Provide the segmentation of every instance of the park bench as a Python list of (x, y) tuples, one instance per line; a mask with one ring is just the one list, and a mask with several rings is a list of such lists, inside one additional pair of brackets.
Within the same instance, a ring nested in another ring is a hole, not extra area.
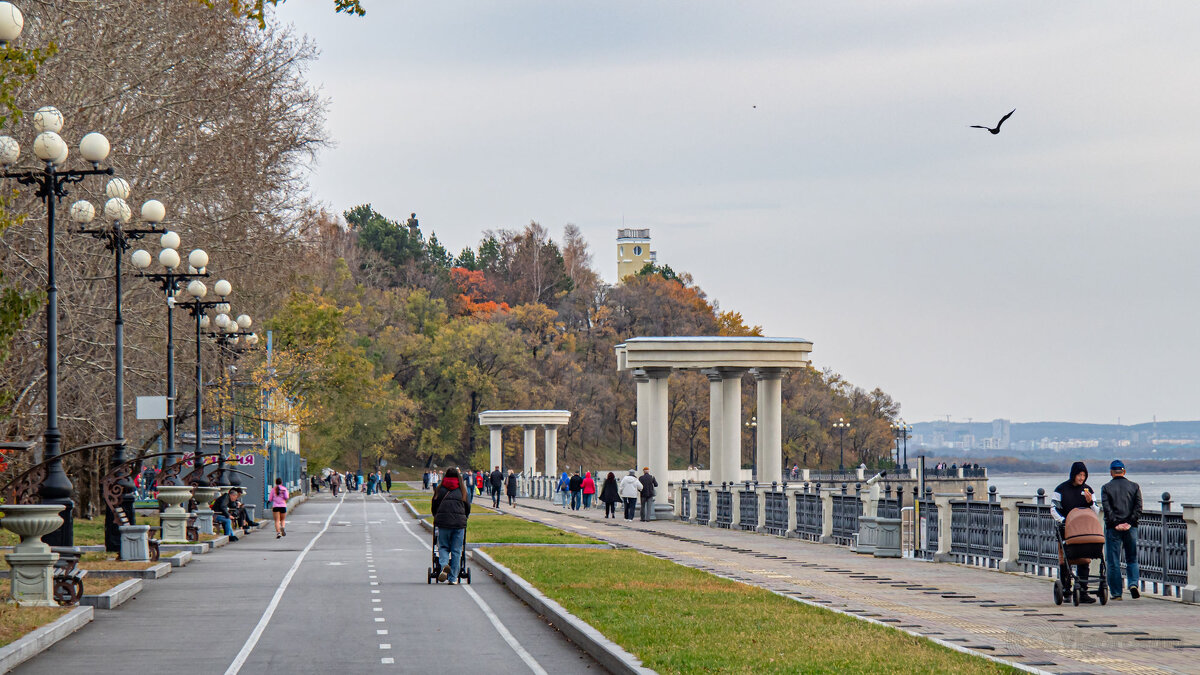
[[(151, 562), (158, 562), (160, 555), (160, 548), (159, 550), (160, 541), (156, 538), (148, 537), (148, 542), (149, 558)], [(133, 525), (124, 509), (118, 508), (113, 511), (120, 526), (128, 526)], [(161, 534), (161, 527), (155, 527), (151, 526), (149, 531), (154, 533)]]
[(83, 579), (87, 572), (77, 566), (83, 551), (77, 547), (51, 547), (51, 551), (58, 554), (59, 558), (54, 566), (53, 587), (53, 597), (60, 606), (77, 605), (83, 594)]

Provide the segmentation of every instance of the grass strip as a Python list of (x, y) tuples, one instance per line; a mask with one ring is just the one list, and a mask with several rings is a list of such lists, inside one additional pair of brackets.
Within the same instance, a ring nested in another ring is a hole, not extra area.
[(145, 570), (159, 563), (147, 561), (145, 562), (123, 561), (117, 559), (118, 553), (93, 552), (95, 553), (85, 553), (80, 557), (79, 567), (90, 570)]
[(88, 575), (83, 581), (85, 595), (98, 595), (110, 590), (120, 584), (131, 579), (133, 577), (117, 576), (108, 576), (100, 577)]
[(490, 548), (487, 552), (565, 608), (641, 659), (644, 665), (661, 673), (965, 673), (1017, 673), (1016, 669), (943, 647), (926, 639), (797, 602), (760, 589), (630, 550)]
[(472, 515), (468, 522), (467, 541), (475, 543), (534, 543), (557, 544), (600, 544), (597, 540), (512, 516), (500, 515), (477, 519)]
[(0, 647), (5, 646), (34, 630), (58, 619), (73, 608), (67, 607), (21, 607), (10, 603), (11, 597), (7, 589), (0, 591)]

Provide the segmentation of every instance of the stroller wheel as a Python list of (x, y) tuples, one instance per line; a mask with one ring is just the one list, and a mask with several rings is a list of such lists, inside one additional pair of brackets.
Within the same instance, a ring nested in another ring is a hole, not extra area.
[(1102, 581), (1100, 583), (1099, 595), (1099, 599), (1101, 606), (1106, 605), (1109, 599), (1109, 591), (1107, 585), (1103, 580), (1103, 577), (1101, 577)]
[(431, 584), (434, 577), (434, 576), (432, 568), (428, 568), (427, 571), (427, 584)]
[(1081, 599), (1080, 589), (1077, 583), (1072, 590), (1072, 601), (1074, 606), (1079, 606)]
[(1064, 598), (1064, 590), (1061, 581), (1055, 580), (1053, 588), (1053, 597), (1056, 605), (1062, 605)]

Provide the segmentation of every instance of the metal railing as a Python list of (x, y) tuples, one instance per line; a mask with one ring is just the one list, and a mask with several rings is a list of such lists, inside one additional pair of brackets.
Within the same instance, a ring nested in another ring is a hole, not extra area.
[(1058, 551), (1056, 533), (1056, 525), (1051, 514), (1051, 506), (1045, 503), (1045, 490), (1039, 487), (1034, 503), (1023, 502), (1018, 504), (1018, 562), (1026, 572), (1042, 575), (1053, 576), (1058, 565)]
[(823, 520), (823, 504), (820, 494), (820, 483), (815, 483), (815, 488), (810, 493), (810, 485), (806, 483), (802, 491), (798, 491), (795, 495), (796, 505), (796, 533), (800, 538), (811, 541), (819, 541), (822, 534)]
[(691, 491), (688, 485), (685, 483), (681, 492), (680, 514), (682, 519), (691, 520)]
[(702, 489), (696, 492), (696, 497), (695, 520), (699, 523), (706, 524), (711, 520), (710, 503), (710, 492), (706, 489)]
[(728, 528), (732, 527), (732, 494), (727, 486), (723, 485), (720, 491), (716, 494), (717, 500), (717, 513), (715, 523), (717, 527)]
[(743, 530), (756, 530), (758, 526), (758, 493), (754, 486), (749, 483), (745, 483), (743, 490), (739, 491), (739, 514), (738, 527)]
[[(1186, 524), (1181, 513), (1171, 511), (1171, 495), (1165, 491), (1161, 496), (1161, 511), (1143, 511), (1138, 524), (1137, 547), (1140, 579), (1144, 588), (1149, 582), (1153, 592), (1166, 596), (1180, 596), (1181, 588), (1187, 584), (1187, 539)], [(1126, 571), (1122, 553), (1122, 570)]]
[(933, 498), (932, 488), (927, 486), (924, 497), (916, 500), (918, 515), (918, 519), (914, 524), (917, 530), (915, 538), (916, 544), (914, 551), (914, 557), (928, 560), (932, 560), (938, 549), (939, 535), (939, 509)]
[(788, 527), (788, 521), (787, 494), (783, 491), (777, 491), (774, 485), (772, 490), (764, 494), (764, 526), (767, 532), (781, 536), (786, 534)]
[(903, 492), (900, 486), (895, 487), (895, 497), (892, 496), (894, 490), (890, 484), (884, 487), (884, 497), (878, 501), (876, 511), (876, 517), (883, 518), (900, 519), (903, 507)]
[(974, 501), (974, 488), (967, 486), (965, 502), (951, 502), (951, 552), (961, 562), (996, 568), (1003, 555), (1003, 512), (1000, 504), (996, 502), (996, 489), (994, 485), (990, 489), (988, 501)]
[(833, 542), (842, 545), (850, 545), (853, 540), (853, 536), (859, 532), (859, 517), (861, 513), (861, 503), (859, 495), (861, 488), (861, 484), (856, 484), (854, 494), (847, 494), (847, 486), (844, 482), (841, 486), (841, 494), (833, 494), (833, 518), (832, 535)]

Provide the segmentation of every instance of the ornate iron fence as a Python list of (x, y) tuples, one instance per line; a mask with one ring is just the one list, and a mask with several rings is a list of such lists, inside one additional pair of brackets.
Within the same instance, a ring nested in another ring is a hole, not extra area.
[(764, 503), (765, 513), (764, 526), (769, 533), (781, 536), (786, 534), (788, 526), (787, 496), (785, 491), (777, 491), (773, 490), (764, 494)]
[[(1171, 512), (1171, 495), (1165, 492), (1161, 496), (1161, 511), (1143, 511), (1138, 524), (1137, 545), (1140, 579), (1144, 588), (1148, 586), (1156, 593), (1179, 596), (1183, 585), (1187, 585), (1187, 551), (1186, 524), (1180, 512)], [(1127, 572), (1122, 553), (1122, 571)]]
[(916, 531), (914, 557), (930, 560), (938, 550), (939, 530), (939, 517), (937, 503), (933, 500), (931, 487), (927, 487), (923, 498), (915, 500), (917, 514), (915, 524)]
[(738, 527), (743, 530), (756, 530), (758, 526), (758, 495), (756, 490), (747, 483), (744, 490), (739, 490), (739, 514)]
[(965, 502), (951, 502), (951, 552), (962, 562), (990, 567), (998, 567), (998, 562), (1003, 556), (1003, 512), (1001, 506), (996, 501), (995, 486), (991, 487), (988, 501), (974, 501), (973, 487), (967, 486)]
[(833, 495), (833, 517), (832, 538), (834, 543), (845, 545), (850, 545), (854, 536), (859, 530), (858, 520), (861, 513), (861, 502), (859, 497), (860, 485), (856, 485), (854, 494), (847, 494), (847, 485), (843, 483), (841, 487), (842, 493)]
[(811, 541), (818, 541), (822, 535), (823, 517), (823, 505), (820, 495), (820, 483), (815, 483), (815, 491), (810, 492), (810, 486), (806, 483), (802, 492), (796, 493), (796, 532), (800, 538)]
[(900, 486), (895, 486), (895, 497), (892, 496), (892, 485), (886, 485), (884, 491), (884, 497), (880, 499), (877, 505), (877, 517), (897, 519), (901, 518), (901, 512), (903, 508), (903, 492)]
[(680, 517), (685, 520), (691, 520), (691, 487), (685, 483), (682, 488), (681, 492)]
[(732, 524), (732, 494), (727, 487), (723, 486), (720, 492), (716, 493), (717, 499), (717, 509), (716, 526), (724, 528), (730, 528)]
[(1051, 507), (1045, 503), (1045, 490), (1039, 487), (1034, 503), (1018, 503), (1018, 561), (1028, 573), (1053, 576), (1058, 564), (1058, 549), (1055, 524), (1050, 511)]
[(701, 524), (707, 525), (711, 518), (710, 503), (710, 492), (706, 489), (701, 489), (696, 494), (696, 510), (695, 521)]

